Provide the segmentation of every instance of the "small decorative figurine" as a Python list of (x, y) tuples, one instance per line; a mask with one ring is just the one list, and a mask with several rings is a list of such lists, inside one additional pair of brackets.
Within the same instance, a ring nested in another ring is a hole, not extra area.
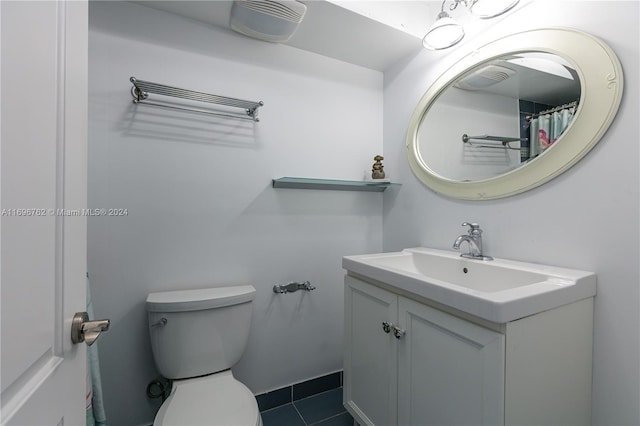
[(374, 158), (375, 162), (373, 165), (372, 170), (372, 179), (384, 179), (385, 177), (384, 167), (381, 161), (385, 158), (384, 157), (380, 155), (376, 155)]

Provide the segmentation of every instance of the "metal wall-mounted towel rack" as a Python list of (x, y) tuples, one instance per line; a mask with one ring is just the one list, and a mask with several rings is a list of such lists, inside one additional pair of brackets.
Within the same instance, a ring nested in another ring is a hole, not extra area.
[[(136, 79), (135, 77), (131, 77), (130, 81), (133, 85), (131, 89), (131, 93), (133, 97), (133, 102), (137, 104), (146, 104), (155, 106), (218, 116), (251, 120), (258, 122), (259, 118), (257, 116), (258, 108), (264, 105), (262, 101), (250, 101), (226, 97), (194, 91)], [(153, 102), (148, 100), (150, 94), (154, 94), (212, 104), (221, 105), (227, 107), (244, 109), (244, 114), (232, 111), (228, 112), (215, 111), (204, 109), (193, 108), (189, 106)]]
[[(493, 136), (489, 135), (469, 136), (466, 134), (462, 134), (462, 141), (470, 146), (478, 147), (483, 148), (494, 148), (503, 149), (520, 150), (520, 147), (513, 147), (508, 144), (511, 142), (518, 142), (527, 141), (527, 138)], [(476, 145), (472, 144), (472, 140), (488, 141), (497, 142), (501, 143), (498, 145), (488, 145), (484, 144)]]

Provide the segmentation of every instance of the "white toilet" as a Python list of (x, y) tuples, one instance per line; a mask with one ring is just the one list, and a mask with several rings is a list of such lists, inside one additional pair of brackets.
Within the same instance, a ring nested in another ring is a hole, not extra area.
[(146, 301), (152, 350), (157, 369), (164, 377), (174, 380), (171, 394), (158, 410), (153, 426), (261, 426), (262, 422), (255, 397), (247, 387), (235, 379), (230, 369), (241, 357), (246, 345), (251, 323), (252, 305), (256, 290), (252, 285), (150, 293)]

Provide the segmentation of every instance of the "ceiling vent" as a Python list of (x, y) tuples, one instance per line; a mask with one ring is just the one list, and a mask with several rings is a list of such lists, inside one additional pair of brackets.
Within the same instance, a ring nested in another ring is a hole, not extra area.
[(466, 90), (479, 90), (496, 84), (508, 79), (516, 73), (514, 70), (504, 67), (496, 65), (488, 65), (461, 78), (455, 85), (455, 87)]
[(295, 0), (235, 0), (232, 7), (230, 21), (230, 25), (233, 30), (253, 38), (271, 42), (285, 42), (292, 36), (303, 19), (307, 9), (307, 5)]

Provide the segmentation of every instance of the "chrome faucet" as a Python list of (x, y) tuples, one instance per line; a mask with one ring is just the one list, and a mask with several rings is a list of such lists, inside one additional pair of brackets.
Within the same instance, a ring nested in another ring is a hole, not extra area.
[(457, 237), (453, 245), (454, 249), (459, 250), (462, 242), (466, 241), (469, 246), (469, 253), (461, 253), (461, 257), (472, 259), (485, 260), (493, 260), (493, 258), (489, 256), (484, 256), (482, 248), (482, 231), (479, 224), (465, 222), (461, 225), (470, 227), (467, 234), (464, 234)]

